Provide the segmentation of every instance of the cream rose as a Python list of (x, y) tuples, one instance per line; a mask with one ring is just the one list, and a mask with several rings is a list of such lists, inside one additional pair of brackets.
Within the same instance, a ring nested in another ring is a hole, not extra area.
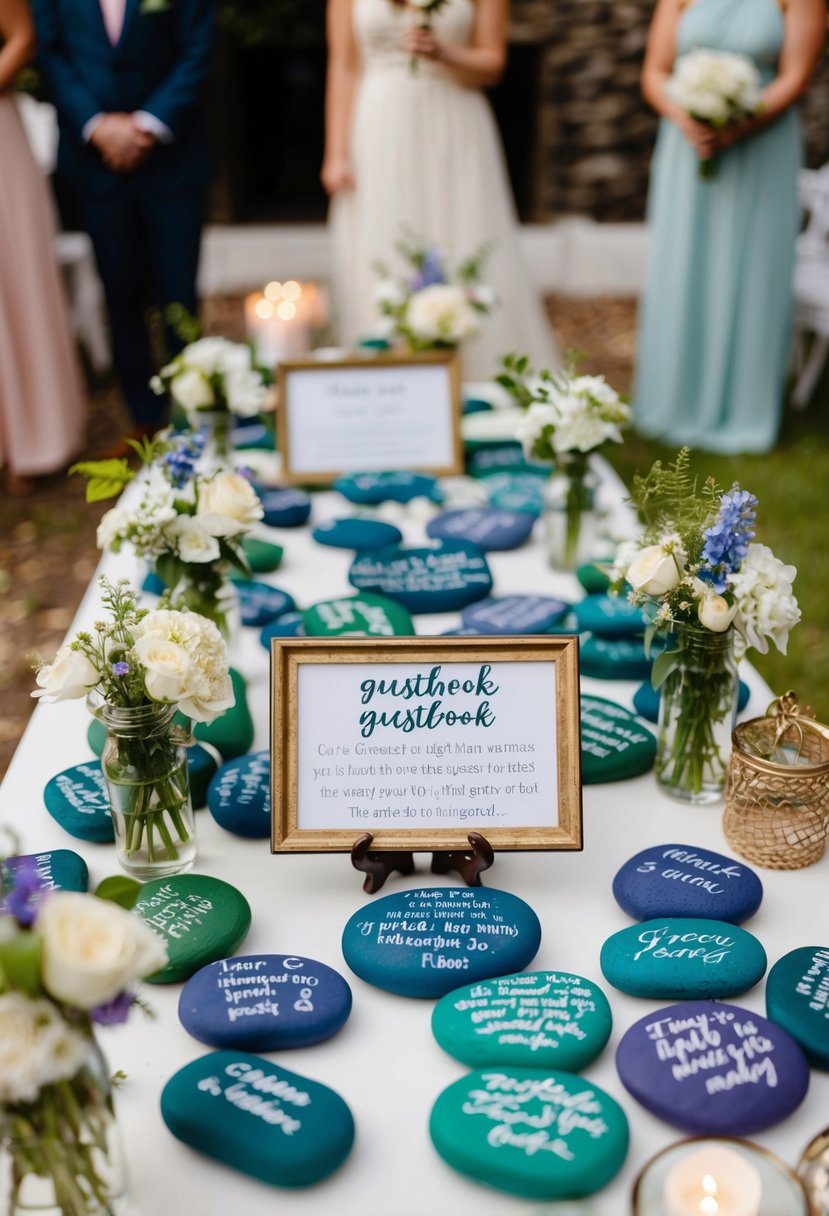
[(176, 375), (172, 382), (170, 390), (173, 399), (186, 411), (191, 411), (207, 408), (215, 403), (215, 396), (210, 382), (202, 372), (194, 367), (186, 367)]
[(98, 673), (90, 660), (82, 651), (73, 649), (68, 645), (64, 645), (58, 651), (52, 664), (42, 666), (38, 671), (35, 678), (39, 687), (30, 694), (35, 698), (44, 697), (49, 703), (85, 697), (98, 681)]
[(248, 481), (236, 473), (222, 472), (200, 485), (199, 497), (196, 517), (210, 534), (217, 537), (232, 536), (247, 531), (258, 521), (262, 519), (263, 511), (261, 501)]
[(462, 288), (451, 284), (434, 284), (414, 293), (409, 300), (405, 316), (405, 324), (416, 336), (425, 341), (441, 341), (449, 343), (456, 343), (476, 332), (478, 327), (477, 317)]
[(627, 581), (634, 590), (650, 596), (659, 597), (676, 587), (682, 579), (682, 572), (673, 552), (666, 552), (662, 545), (651, 545), (642, 549), (627, 568), (626, 575)]
[(176, 642), (148, 633), (135, 641), (134, 651), (144, 668), (144, 686), (148, 696), (154, 701), (162, 703), (177, 703), (187, 694), (192, 660), (187, 650)]
[(87, 894), (57, 891), (51, 894), (43, 904), (37, 918), (36, 929), (42, 939), (42, 979), (47, 992), (55, 998), (77, 1008), (88, 1010), (108, 1002), (133, 984), (163, 967), (168, 959), (165, 943), (136, 916), (115, 904)]
[(204, 563), (217, 561), (221, 557), (218, 541), (202, 525), (199, 521), (190, 516), (182, 515), (167, 529), (167, 534), (176, 540), (179, 556), (184, 563)]
[(713, 632), (723, 632), (729, 628), (733, 621), (737, 611), (737, 604), (729, 605), (725, 598), (717, 594), (708, 594), (703, 597), (698, 606), (698, 617), (701, 625)]

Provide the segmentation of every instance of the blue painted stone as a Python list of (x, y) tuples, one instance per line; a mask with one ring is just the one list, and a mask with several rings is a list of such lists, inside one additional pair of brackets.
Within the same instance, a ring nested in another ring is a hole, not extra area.
[(462, 541), (448, 540), (432, 548), (411, 548), (395, 547), (357, 556), (349, 573), (349, 580), (357, 589), (387, 595), (413, 613), (433, 613), (457, 610), (488, 595), (492, 587), (492, 577), (484, 554), (479, 548)]
[(263, 521), (266, 526), (277, 528), (288, 528), (302, 526), (308, 521), (311, 511), (311, 498), (301, 490), (290, 488), (265, 488), (256, 486), (263, 508)]
[(628, 779), (649, 771), (654, 765), (656, 753), (656, 738), (629, 711), (609, 700), (582, 694), (580, 699), (582, 784), (593, 784)]
[(439, 501), (439, 490), (436, 478), (432, 475), (402, 471), (382, 471), (351, 474), (338, 478), (334, 483), (334, 489), (353, 503), (364, 505), (376, 505), (386, 501), (393, 501), (406, 504), (416, 498), (423, 497)]
[(334, 1090), (253, 1054), (236, 1050), (212, 1052), (184, 1066), (166, 1084), (161, 1095), (161, 1115), (170, 1132), (188, 1146), (236, 1170), (274, 1186), (294, 1188), (312, 1185), (332, 1174), (348, 1157), (354, 1141), (354, 1120), (348, 1106)]
[(211, 963), (194, 974), (181, 991), (178, 1010), (181, 1023), (193, 1037), (213, 1047), (265, 1052), (309, 1046), (326, 1040), (338, 1032), (348, 1019), (352, 1003), (351, 988), (340, 974), (325, 964), (304, 957), (268, 954), (239, 956)]
[(360, 551), (371, 550), (398, 544), (402, 539), (402, 534), (398, 528), (391, 524), (378, 520), (348, 517), (335, 520), (318, 525), (312, 532), (312, 538), (320, 544), (336, 548)]
[[(12, 856), (6, 859), (1, 868), (8, 883), (13, 884), (14, 876), (19, 869), (35, 868), (41, 892), (45, 893), (54, 890), (86, 892), (88, 888), (88, 868), (84, 859), (72, 850), (64, 849), (57, 849), (33, 854)], [(8, 914), (10, 910), (6, 897), (0, 899), (0, 915)], [(34, 894), (31, 899), (34, 904), (41, 903), (42, 895)]]
[(306, 635), (317, 637), (368, 636), (386, 637), (395, 636), (414, 636), (415, 630), (411, 617), (402, 605), (382, 596), (364, 593), (354, 596), (340, 597), (313, 605), (303, 614)]
[(733, 996), (746, 991), (759, 982), (766, 970), (767, 960), (763, 947), (752, 934), (726, 922), (693, 918), (663, 917), (622, 929), (606, 940), (601, 951), (600, 962), (602, 973), (613, 986), (629, 995), (661, 1000), (714, 999)]
[(44, 800), (47, 811), (69, 834), (79, 839), (97, 843), (112, 843), (114, 838), (109, 799), (105, 781), (99, 761), (90, 761), (67, 769), (50, 779), (44, 790)]
[(801, 1049), (784, 1030), (761, 1016), (734, 1005), (711, 1001), (692, 1001), (661, 1008), (640, 1019), (624, 1035), (617, 1050), (616, 1065), (623, 1084), (645, 1108), (662, 1120), (691, 1134), (742, 1136), (750, 1135), (781, 1122), (799, 1106), (809, 1087), (809, 1068)]
[(505, 551), (517, 548), (526, 542), (532, 531), (534, 521), (532, 516), (526, 513), (504, 511), (491, 507), (470, 507), (445, 511), (427, 523), (426, 532), (429, 537), (435, 539), (453, 539), (464, 540), (476, 545), (485, 551)]
[(295, 603), (291, 595), (268, 584), (251, 580), (237, 580), (233, 580), (238, 592), (242, 624), (248, 626), (261, 626), (295, 609)]
[[(661, 695), (660, 691), (654, 689), (649, 681), (645, 681), (633, 696), (633, 704), (638, 714), (643, 718), (654, 723), (658, 722)], [(744, 709), (750, 697), (750, 688), (740, 679), (738, 695), (738, 711)]]
[(216, 760), (210, 752), (199, 744), (195, 744), (187, 749), (187, 756), (191, 798), (194, 809), (198, 809), (206, 805), (208, 786), (218, 767)]
[(671, 916), (713, 919), (739, 925), (757, 912), (763, 897), (762, 883), (756, 874), (744, 863), (705, 849), (679, 844), (667, 844), (650, 847), (637, 854), (623, 865), (613, 880), (613, 895), (624, 911), (638, 921)]
[(581, 565), (576, 571), (576, 577), (584, 589), (589, 594), (607, 593), (610, 583), (609, 575), (600, 567), (612, 565), (613, 560), (612, 555), (603, 560), (599, 559)]
[(239, 836), (249, 838), (269, 838), (271, 829), (270, 771), (270, 754), (267, 749), (231, 761), (221, 767), (211, 781), (207, 794), (207, 805), (212, 816), (221, 827)]
[(499, 1066), (494, 1069), (473, 1071), (444, 1090), (435, 1102), (430, 1119), (430, 1134), (437, 1152), (453, 1168), (477, 1182), (534, 1200), (578, 1199), (602, 1188), (619, 1172), (628, 1151), (629, 1131), (626, 1116), (617, 1102), (597, 1086), (569, 1072)]
[(439, 1045), (453, 1057), (473, 1068), (500, 1065), (566, 1069), (569, 1073), (583, 1070), (602, 1052), (610, 1036), (613, 1020), (608, 1000), (598, 986), (582, 976), (560, 971), (536, 971), (499, 977), (458, 988), (441, 997), (432, 1014), (432, 1031)]
[(166, 589), (166, 585), (159, 575), (153, 569), (147, 572), (142, 585), (142, 591), (157, 596), (161, 596)]
[(641, 606), (631, 604), (622, 597), (603, 594), (596, 594), (587, 596), (573, 607), (579, 632), (589, 632), (599, 637), (610, 639), (625, 638), (634, 638), (643, 634), (646, 625)]
[(812, 1064), (823, 1070), (829, 1070), (829, 947), (805, 946), (791, 951), (777, 961), (769, 973), (766, 988), (766, 1005), (768, 1016), (787, 1031), (799, 1044)]
[(643, 680), (649, 676), (657, 648), (652, 645), (650, 658), (646, 657), (643, 640), (626, 638), (608, 639), (590, 635), (580, 643), (580, 669), (582, 675), (603, 679), (636, 679)]
[(354, 913), (345, 926), (341, 945), (346, 962), (360, 978), (384, 990), (406, 996), (426, 998), (441, 996), (462, 984), (523, 969), (537, 953), (541, 938), (541, 928), (536, 914), (524, 901), (509, 893), (488, 888), (422, 888), (382, 897)]
[(266, 624), (260, 632), (260, 643), (266, 650), (270, 651), (270, 643), (273, 638), (298, 637), (305, 636), (304, 614), (299, 611), (285, 613), (277, 619)]
[(251, 909), (243, 895), (229, 883), (207, 875), (190, 873), (161, 878), (143, 884), (132, 912), (164, 939), (169, 956), (165, 966), (146, 979), (148, 983), (167, 984), (185, 980), (206, 964), (232, 955), (244, 941), (251, 925)]
[(553, 597), (528, 595), (515, 595), (499, 597), (490, 597), (462, 610), (461, 617), (463, 626), (481, 634), (523, 635), (545, 633), (561, 621), (569, 610), (569, 605)]

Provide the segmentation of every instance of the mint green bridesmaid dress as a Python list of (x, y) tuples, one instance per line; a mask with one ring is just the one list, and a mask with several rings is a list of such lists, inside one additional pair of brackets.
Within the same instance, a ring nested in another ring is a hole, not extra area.
[[(801, 162), (800, 117), (792, 107), (768, 128), (718, 155), (713, 180), (699, 178), (697, 155), (675, 125), (662, 119), (653, 158), (648, 212), (651, 240), (646, 287), (640, 311), (640, 348), (634, 399), (637, 430), (666, 442), (728, 454), (767, 451), (774, 445), (779, 425), (790, 335), (792, 267), (798, 223), (797, 178)], [(784, 19), (776, 0), (694, 0), (682, 13), (678, 35), (678, 55), (694, 48), (720, 49), (750, 55), (767, 81), (775, 75), (784, 32)]]

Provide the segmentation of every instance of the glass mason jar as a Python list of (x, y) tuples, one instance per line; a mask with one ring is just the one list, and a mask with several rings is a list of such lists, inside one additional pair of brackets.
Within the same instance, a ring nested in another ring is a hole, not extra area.
[(108, 732), (101, 760), (110, 802), (118, 859), (122, 869), (133, 878), (144, 880), (185, 872), (191, 869), (196, 857), (195, 825), (189, 785), (189, 772), (185, 745), (191, 741), (188, 733), (172, 723), (176, 706), (152, 703), (134, 707), (103, 705), (101, 715)]
[(709, 803), (721, 799), (731, 747), (731, 736), (737, 713), (738, 679), (733, 628), (717, 633), (698, 625), (674, 624), (671, 653), (678, 656), (661, 687), (656, 773), (658, 783), (670, 796), (693, 803)]
[(596, 506), (598, 479), (589, 464), (589, 455), (575, 452), (559, 456), (555, 469), (543, 486), (544, 521), (549, 564), (556, 570), (573, 571), (596, 555), (599, 521)]
[(178, 581), (170, 590), (170, 605), (176, 609), (187, 608), (213, 621), (228, 644), (240, 635), (241, 621), (238, 590), (229, 579), (225, 563), (207, 563), (187, 563)]
[(206, 439), (201, 462), (205, 468), (227, 466), (231, 451), (231, 440), (232, 418), (231, 412), (226, 408), (195, 411), (188, 419), (193, 429), (198, 431)]
[(0, 1216), (127, 1216), (132, 1210), (129, 1202), (125, 1159), (113, 1108), (108, 1066), (94, 1038), (89, 1038), (85, 1062), (73, 1077), (42, 1087), (34, 1101), (5, 1106), (0, 1109)]

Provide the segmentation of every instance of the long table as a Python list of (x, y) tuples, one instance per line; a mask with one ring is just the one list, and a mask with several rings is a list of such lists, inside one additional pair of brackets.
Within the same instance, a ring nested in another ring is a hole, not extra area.
[[(128, 1074), (117, 1100), (137, 1216), (175, 1216), (182, 1211), (207, 1216), (269, 1216), (276, 1210), (297, 1216), (500, 1216), (534, 1210), (566, 1216), (621, 1216), (630, 1211), (631, 1184), (649, 1156), (680, 1138), (682, 1134), (648, 1114), (625, 1091), (614, 1068), (614, 1051), (624, 1030), (659, 1004), (626, 996), (607, 986), (599, 970), (599, 951), (607, 936), (630, 923), (611, 897), (611, 880), (622, 862), (647, 845), (672, 842), (730, 852), (721, 831), (721, 807), (690, 807), (662, 795), (650, 773), (638, 779), (584, 788), (584, 850), (580, 853), (501, 853), (483, 882), (521, 896), (537, 911), (544, 935), (533, 968), (573, 971), (599, 981), (611, 1001), (614, 1023), (611, 1042), (584, 1075), (620, 1101), (630, 1120), (631, 1140), (626, 1166), (610, 1187), (583, 1203), (535, 1204), (485, 1188), (455, 1173), (437, 1156), (428, 1137), (428, 1119), (433, 1101), (466, 1070), (438, 1047), (429, 1030), (433, 1001), (403, 999), (371, 987), (349, 972), (339, 950), (342, 926), (368, 900), (346, 854), (271, 856), (267, 842), (236, 838), (220, 828), (206, 810), (199, 813), (197, 872), (217, 876), (240, 889), (253, 907), (253, 926), (240, 952), (299, 954), (325, 962), (347, 976), (354, 995), (353, 1013), (341, 1033), (322, 1045), (278, 1054), (285, 1067), (329, 1085), (346, 1098), (358, 1129), (353, 1153), (341, 1169), (322, 1184), (304, 1191), (276, 1191), (191, 1151), (168, 1134), (159, 1114), (159, 1092), (172, 1073), (207, 1050), (184, 1031), (176, 1016), (180, 986), (145, 986), (143, 994), (158, 1015), (154, 1022), (135, 1015), (126, 1027), (101, 1030), (100, 1038), (111, 1066)], [(16, 829), (24, 852), (70, 847), (86, 857), (93, 885), (118, 870), (113, 848), (74, 841), (46, 814), (41, 793), (56, 772), (90, 758), (85, 706), (76, 702), (37, 707), (0, 789), (0, 821)], [(771, 963), (796, 946), (826, 944), (828, 860), (797, 872), (762, 872), (765, 900), (747, 927), (763, 942)], [(290, 592), (301, 607), (348, 591), (349, 553), (316, 545), (307, 528), (260, 532), (286, 549), (282, 567), (267, 579)], [(548, 570), (538, 529), (532, 541), (517, 551), (490, 555), (496, 594), (526, 592), (580, 598), (576, 579)], [(755, 1139), (794, 1166), (807, 1143), (829, 1120), (829, 1075), (813, 1071), (809, 1094), (792, 1118)], [(268, 747), (269, 660), (255, 629), (246, 629), (240, 643), (236, 664), (245, 675), (256, 728), (255, 749)], [(382, 512), (400, 524), (408, 542), (423, 541), (424, 502)], [(414, 876), (389, 880), (384, 894), (420, 885), (453, 885), (453, 879), (430, 875), (427, 855), (419, 855)], [(584, 690), (631, 706), (634, 683), (583, 679)], [(312, 522), (354, 513), (338, 494), (315, 494)], [(745, 670), (752, 694), (744, 716), (762, 714), (771, 694), (754, 671)], [(95, 619), (99, 593), (93, 579), (70, 633)], [(438, 633), (459, 623), (456, 614), (418, 617), (418, 632)], [(122, 555), (102, 562), (105, 573), (141, 577), (135, 560)], [(763, 982), (736, 1003), (764, 1014)]]

